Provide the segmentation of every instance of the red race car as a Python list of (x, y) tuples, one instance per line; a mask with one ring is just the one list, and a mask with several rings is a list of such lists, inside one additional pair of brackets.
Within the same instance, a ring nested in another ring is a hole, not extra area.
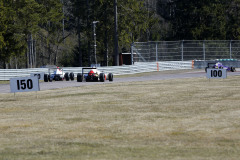
[(78, 73), (77, 76), (77, 82), (81, 82), (85, 80), (87, 82), (99, 82), (97, 81), (104, 82), (106, 80), (113, 81), (113, 74), (111, 73), (105, 74), (107, 73), (101, 72), (96, 68), (82, 68), (82, 73)]

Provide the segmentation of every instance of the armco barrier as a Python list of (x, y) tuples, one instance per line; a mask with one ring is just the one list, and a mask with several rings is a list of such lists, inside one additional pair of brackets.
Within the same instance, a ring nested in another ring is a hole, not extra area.
[(240, 68), (240, 61), (236, 60), (213, 60), (209, 61), (211, 60), (207, 61), (195, 60), (194, 63), (194, 69), (203, 69), (208, 66), (208, 63), (215, 63), (220, 62), (225, 66), (231, 66), (236, 68)]
[[(113, 75), (123, 75), (139, 73), (148, 72), (161, 71), (168, 70), (189, 69), (193, 68), (192, 67), (192, 61), (166, 61), (162, 62), (138, 62), (133, 65), (115, 66), (103, 67), (99, 67), (98, 69), (104, 72), (109, 73), (113, 73)], [(29, 69), (0, 69), (0, 80), (9, 80), (10, 78), (31, 76), (29, 75), (32, 73), (45, 72), (45, 73), (49, 72), (47, 68), (31, 68)], [(82, 69), (82, 67), (63, 67), (64, 72), (74, 72), (76, 78), (77, 74), (77, 73), (81, 73)]]
[(27, 69), (0, 69), (0, 80), (9, 80), (10, 78), (23, 77), (30, 76), (31, 73), (46, 72), (48, 72), (48, 69), (46, 68), (31, 68)]

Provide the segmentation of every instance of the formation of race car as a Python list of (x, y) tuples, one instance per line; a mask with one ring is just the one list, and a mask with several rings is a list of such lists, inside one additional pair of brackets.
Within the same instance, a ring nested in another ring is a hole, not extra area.
[[(103, 82), (106, 80), (113, 81), (113, 74), (111, 73), (106, 74), (106, 73), (100, 71), (96, 68), (92, 68), (88, 67), (86, 68), (82, 68), (82, 73), (78, 73), (77, 76), (77, 82), (83, 82), (81, 81), (92, 82), (99, 82), (97, 81)], [(74, 74), (73, 72), (69, 73), (67, 72), (65, 73), (62, 68), (56, 67), (54, 68), (50, 68), (49, 67), (47, 75), (45, 72), (44, 77), (44, 82), (52, 82), (53, 80), (57, 81), (61, 81), (65, 80), (67, 81), (72, 80), (73, 82), (74, 78)]]
[(99, 82), (97, 81), (104, 82), (106, 80), (113, 81), (113, 74), (111, 73), (106, 74), (106, 73), (101, 72), (95, 68), (82, 68), (82, 73), (78, 73), (77, 76), (77, 82), (81, 82), (85, 80), (87, 82)]
[(56, 67), (58, 68), (49, 68), (48, 70), (48, 74), (44, 74), (44, 82), (52, 82), (53, 80), (58, 81), (63, 81), (65, 79), (67, 81), (72, 80), (73, 82), (74, 78), (74, 74), (72, 71), (70, 74), (67, 72), (65, 73), (62, 68)]
[(205, 71), (206, 73), (208, 68), (222, 69), (226, 69), (228, 71), (235, 72), (236, 71), (235, 67), (230, 66), (232, 67), (224, 66), (222, 63), (218, 62), (216, 63), (208, 63), (208, 65), (209, 66), (205, 67)]

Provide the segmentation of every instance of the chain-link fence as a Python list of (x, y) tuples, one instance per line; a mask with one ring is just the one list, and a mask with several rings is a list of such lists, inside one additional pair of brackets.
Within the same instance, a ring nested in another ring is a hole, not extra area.
[(240, 41), (228, 40), (221, 41), (213, 40), (193, 41), (187, 40), (183, 40), (181, 41), (170, 41), (148, 42), (137, 42), (133, 43), (132, 47), (132, 62), (142, 62), (165, 61), (177, 61), (198, 60), (203, 60), (226, 59), (240, 59)]

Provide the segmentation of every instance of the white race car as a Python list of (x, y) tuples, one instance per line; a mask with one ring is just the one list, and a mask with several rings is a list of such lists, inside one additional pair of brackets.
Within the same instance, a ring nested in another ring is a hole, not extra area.
[(74, 78), (74, 74), (72, 71), (70, 74), (67, 72), (65, 73), (62, 68), (56, 67), (58, 68), (49, 68), (48, 70), (48, 74), (44, 74), (44, 82), (52, 82), (52, 80), (59, 81), (61, 81), (65, 79), (67, 81), (72, 80), (73, 82)]
[(101, 72), (95, 68), (82, 68), (82, 73), (78, 73), (77, 76), (77, 82), (81, 82), (85, 80), (87, 82), (97, 82), (99, 81), (104, 82), (106, 80), (113, 81), (113, 74), (111, 73), (106, 74), (106, 73)]

